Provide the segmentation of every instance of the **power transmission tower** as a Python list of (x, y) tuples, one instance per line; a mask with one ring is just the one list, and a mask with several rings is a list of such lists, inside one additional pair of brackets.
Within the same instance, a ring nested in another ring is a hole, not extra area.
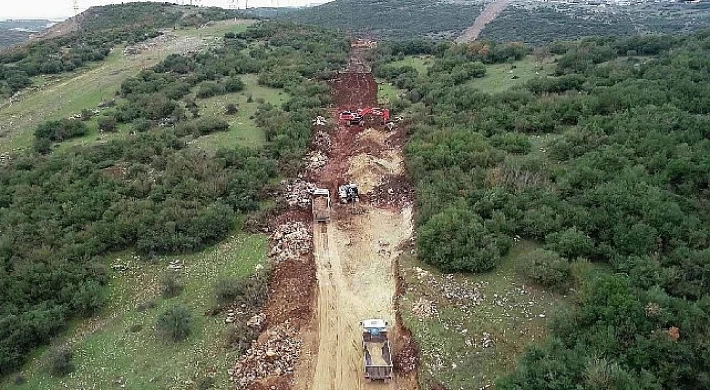
[(78, 0), (73, 0), (73, 8), (74, 16), (78, 15), (79, 13), (79, 5)]

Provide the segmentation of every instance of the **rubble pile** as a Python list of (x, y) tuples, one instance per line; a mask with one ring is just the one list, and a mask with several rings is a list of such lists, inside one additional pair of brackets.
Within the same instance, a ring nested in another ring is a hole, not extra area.
[(413, 187), (403, 175), (392, 176), (386, 177), (384, 182), (373, 189), (370, 195), (369, 200), (377, 206), (403, 206), (410, 205), (414, 202), (415, 196), (415, 192)]
[(266, 314), (262, 313), (260, 313), (253, 316), (248, 320), (246, 324), (251, 328), (261, 331), (266, 321)]
[(269, 256), (277, 262), (280, 262), (291, 259), (297, 259), (310, 253), (312, 248), (312, 235), (305, 223), (301, 222), (288, 222), (277, 227), (271, 238), (272, 245)]
[(262, 343), (254, 341), (251, 346), (241, 357), (234, 367), (228, 371), (230, 378), (236, 385), (238, 389), (244, 389), (257, 381), (272, 377), (276, 377), (292, 373), (296, 362), (301, 352), (302, 340), (296, 338), (297, 331), (288, 322), (277, 326), (267, 331), (268, 339)]
[(10, 154), (8, 153), (0, 153), (0, 165), (3, 164), (5, 164), (11, 162), (12, 158)]
[(491, 334), (487, 332), (483, 332), (481, 340), (481, 346), (484, 348), (488, 348), (493, 346), (493, 341), (491, 338)]
[(159, 36), (134, 45), (128, 46), (122, 51), (124, 56), (136, 55), (148, 50), (154, 48), (159, 45), (165, 43), (175, 40), (177, 36), (166, 34), (164, 34)]
[(315, 184), (298, 179), (291, 181), (282, 181), (281, 183), (285, 189), (284, 197), (289, 206), (290, 207), (309, 208), (311, 203), (311, 193), (317, 188)]
[(419, 356), (417, 348), (410, 339), (406, 346), (403, 347), (401, 351), (396, 354), (393, 359), (393, 364), (396, 369), (404, 373), (407, 373), (415, 370), (418, 365)]
[(328, 157), (322, 152), (318, 150), (314, 150), (309, 152), (304, 159), (306, 163), (306, 170), (316, 170), (321, 168), (325, 166), (328, 161)]
[(319, 150), (325, 153), (329, 153), (331, 149), (331, 141), (330, 136), (327, 132), (321, 131), (317, 131), (314, 135), (313, 139), (313, 143), (314, 149)]
[(426, 319), (438, 316), (438, 310), (434, 302), (422, 297), (412, 305), (412, 313), (417, 317), (421, 319)]
[(178, 260), (173, 260), (175, 261), (170, 261), (170, 262), (167, 268), (170, 270), (177, 271), (181, 270), (183, 267), (182, 261)]

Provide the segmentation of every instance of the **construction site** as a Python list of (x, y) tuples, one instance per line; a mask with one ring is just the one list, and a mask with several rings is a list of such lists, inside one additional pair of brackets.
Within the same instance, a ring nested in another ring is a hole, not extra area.
[(335, 105), (329, 118), (319, 117), (314, 120), (312, 149), (306, 158), (306, 171), (300, 174), (299, 179), (285, 183), (283, 197), (289, 205), (288, 210), (275, 218), (271, 237), (272, 255), (275, 265), (266, 309), (266, 329), (229, 374), (240, 389), (314, 389), (325, 390), (385, 388), (392, 389), (417, 389), (416, 371), (417, 353), (408, 331), (403, 328), (396, 310), (396, 299), (398, 288), (397, 259), (404, 245), (411, 240), (413, 229), (412, 217), (413, 191), (404, 174), (402, 149), (406, 122), (401, 118), (390, 118), (387, 108), (377, 108), (377, 85), (363, 54), (373, 46), (355, 43), (352, 47), (349, 67), (329, 81)]

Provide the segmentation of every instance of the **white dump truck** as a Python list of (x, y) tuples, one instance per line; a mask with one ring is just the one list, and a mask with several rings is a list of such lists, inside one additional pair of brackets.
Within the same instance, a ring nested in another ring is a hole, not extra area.
[(365, 378), (371, 381), (377, 380), (388, 381), (392, 378), (392, 373), (393, 369), (390, 342), (388, 336), (387, 322), (381, 319), (370, 319), (359, 322), (363, 329), (362, 338), (363, 350), (364, 372)]
[(326, 222), (330, 221), (331, 213), (330, 198), (330, 194), (328, 189), (315, 189), (312, 193), (312, 209), (314, 221), (319, 222)]

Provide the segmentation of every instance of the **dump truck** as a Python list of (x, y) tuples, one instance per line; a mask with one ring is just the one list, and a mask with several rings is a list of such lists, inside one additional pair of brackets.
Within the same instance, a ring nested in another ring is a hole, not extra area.
[(330, 201), (330, 194), (328, 189), (315, 189), (312, 193), (312, 207), (313, 217), (316, 222), (328, 222), (331, 216)]
[(381, 319), (369, 319), (359, 322), (363, 329), (362, 337), (364, 370), (365, 378), (371, 381), (380, 380), (387, 382), (392, 378), (392, 373), (393, 369), (390, 343), (388, 336), (387, 322)]

